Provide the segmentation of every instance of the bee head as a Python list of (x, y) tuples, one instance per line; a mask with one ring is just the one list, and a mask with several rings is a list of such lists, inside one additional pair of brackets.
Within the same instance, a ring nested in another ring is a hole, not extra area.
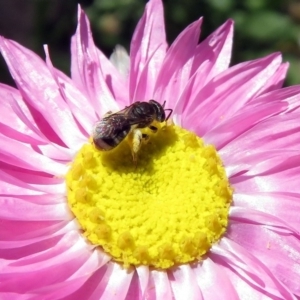
[(165, 114), (165, 110), (163, 106), (158, 102), (154, 100), (150, 100), (149, 102), (152, 106), (155, 111), (156, 116), (156, 120), (160, 122), (164, 122), (166, 118)]

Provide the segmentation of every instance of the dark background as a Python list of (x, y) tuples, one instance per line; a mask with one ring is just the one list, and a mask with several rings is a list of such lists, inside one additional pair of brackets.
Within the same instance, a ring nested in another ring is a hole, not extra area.
[[(116, 44), (122, 44), (128, 49), (135, 25), (143, 12), (146, 1), (138, 0), (6, 0), (0, 0), (0, 35), (13, 39), (44, 57), (42, 45), (47, 43), (50, 48), (50, 54), (55, 66), (69, 74), (70, 62), (70, 39), (76, 28), (76, 20), (77, 4), (80, 3), (89, 16), (92, 26), (95, 41), (98, 46), (106, 55), (110, 55)], [(188, 24), (204, 15), (204, 21), (201, 40), (223, 23), (226, 19), (231, 18), (235, 20), (235, 34), (232, 64), (251, 59), (257, 58), (275, 51), (281, 51), (285, 61), (289, 61), (291, 65), (285, 85), (300, 83), (300, 1), (290, 0), (165, 0), (164, 4), (168, 43), (171, 43), (176, 37)], [(0, 82), (13, 83), (1, 56), (0, 61)]]

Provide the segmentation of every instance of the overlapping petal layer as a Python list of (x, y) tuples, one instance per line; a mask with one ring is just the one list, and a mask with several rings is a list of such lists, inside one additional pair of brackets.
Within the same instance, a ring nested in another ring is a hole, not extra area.
[[(229, 68), (232, 41), (233, 21), (226, 22), (199, 45), (201, 19), (190, 25), (168, 49), (165, 36), (162, 2), (158, 0), (152, 0), (147, 4), (145, 12), (136, 29), (131, 43), (129, 75), (125, 76), (94, 46), (87, 17), (79, 7), (78, 28), (72, 40), (72, 80), (53, 67), (46, 47), (46, 62), (15, 42), (0, 38), (0, 48), (18, 88), (16, 89), (1, 84), (0, 155), (0, 299), (213, 299), (295, 299), (300, 297), (300, 187), (298, 177), (300, 166), (299, 138), (300, 114), (300, 86), (281, 88), (288, 64), (282, 64), (280, 54), (275, 54)], [(203, 137), (218, 149), (235, 192), (228, 231), (220, 243), (212, 248), (207, 258), (197, 263), (184, 265), (165, 271), (154, 270), (145, 266), (124, 270), (99, 249), (91, 246), (84, 239), (66, 204), (63, 175), (76, 152), (88, 138), (95, 121), (107, 111), (121, 108), (137, 100), (147, 100), (167, 101), (167, 107), (173, 108), (175, 122)]]

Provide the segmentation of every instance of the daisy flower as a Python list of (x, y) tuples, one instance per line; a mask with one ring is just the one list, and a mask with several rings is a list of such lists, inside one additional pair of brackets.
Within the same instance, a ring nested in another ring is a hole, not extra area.
[[(0, 299), (32, 299), (165, 299), (296, 299), (300, 297), (300, 243), (299, 239), (300, 203), (299, 173), (300, 169), (300, 112), (300, 86), (281, 88), (288, 66), (278, 53), (229, 67), (234, 23), (229, 20), (199, 44), (199, 37), (202, 19), (197, 20), (185, 29), (169, 47), (166, 42), (162, 4), (160, 0), (150, 0), (131, 40), (130, 55), (119, 45), (109, 60), (94, 45), (87, 17), (79, 7), (77, 30), (71, 41), (71, 79), (52, 66), (47, 47), (45, 61), (15, 42), (1, 37), (0, 48), (18, 89), (0, 84), (1, 111), (0, 126), (1, 195), (0, 200)], [(144, 106), (150, 109), (150, 121), (143, 126), (144, 116), (133, 124), (131, 112)], [(111, 146), (111, 151), (102, 151), (96, 148), (99, 139), (105, 147)], [(106, 141), (99, 135), (99, 127), (108, 134)], [(172, 110), (171, 118), (166, 122), (168, 108)], [(132, 150), (137, 159), (136, 164), (132, 160)], [(106, 113), (122, 111), (116, 115)]]

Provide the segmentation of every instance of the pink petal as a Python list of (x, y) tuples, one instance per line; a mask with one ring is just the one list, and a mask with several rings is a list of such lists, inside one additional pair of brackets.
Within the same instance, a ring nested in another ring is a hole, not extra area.
[(114, 50), (109, 59), (111, 62), (116, 68), (123, 78), (127, 79), (129, 74), (130, 68), (130, 58), (126, 50), (123, 46), (117, 44)]
[(125, 300), (136, 300), (143, 299), (143, 297), (141, 289), (139, 282), (139, 278), (137, 272), (133, 272), (133, 273), (130, 285), (128, 289), (127, 294)]
[[(33, 255), (47, 250), (56, 246), (59, 241), (63, 239), (66, 234), (70, 232), (69, 229), (66, 233), (63, 229), (56, 233), (50, 233), (42, 237), (33, 239), (28, 239), (25, 241), (7, 241), (1, 242), (0, 254), (2, 259), (9, 260), (17, 260), (27, 256)], [(16, 224), (21, 225), (24, 223), (29, 223), (24, 221)], [(10, 243), (13, 246), (9, 246)], [(43, 223), (41, 222), (35, 222), (38, 223)]]
[[(272, 273), (291, 290), (293, 294), (300, 296), (300, 273), (299, 264), (300, 258), (299, 235), (296, 237), (290, 234), (278, 231), (268, 224), (273, 223), (273, 217), (269, 216), (265, 216), (265, 221), (266, 225), (262, 224), (260, 225), (254, 223), (253, 219), (257, 213), (253, 213), (252, 211), (246, 212), (245, 208), (241, 217), (241, 211), (235, 212), (230, 217), (232, 220), (228, 234), (228, 238), (234, 241), (238, 244), (243, 247), (250, 253), (256, 257), (267, 266)], [(248, 239), (244, 239), (246, 235)]]
[(15, 300), (13, 299), (20, 300), (32, 300), (35, 295), (30, 293), (26, 293), (26, 295), (12, 292), (13, 293), (7, 292), (9, 293), (1, 293), (0, 291), (1, 300)]
[[(86, 98), (90, 100), (90, 104), (94, 109), (98, 118), (102, 117), (107, 111), (115, 111), (119, 109), (117, 104), (114, 99), (113, 91), (120, 89), (124, 95), (126, 92), (125, 85), (122, 81), (122, 79), (111, 63), (95, 46), (93, 41), (89, 22), (84, 12), (78, 6), (78, 25), (77, 30), (72, 39), (71, 46), (71, 69), (72, 79), (80, 90), (86, 94)], [(119, 79), (114, 85), (119, 86), (113, 89), (108, 86), (113, 83), (115, 77)], [(122, 104), (125, 99), (123, 98), (115, 99)]]
[[(98, 287), (99, 283), (103, 277), (107, 277), (105, 278), (108, 279), (109, 275), (107, 272), (108, 268), (108, 264), (106, 259), (104, 259), (105, 263), (100, 265), (99, 266), (97, 270), (93, 273), (89, 273), (84, 275), (85, 279), (86, 277), (85, 283), (81, 286), (80, 284), (75, 292), (63, 298), (65, 299), (64, 300), (87, 299), (92, 300), (92, 299), (96, 299), (97, 295), (93, 295), (94, 291)], [(98, 294), (98, 299), (100, 299)]]
[(0, 134), (0, 160), (9, 164), (21, 167), (21, 168), (45, 172), (54, 175), (61, 175), (65, 174), (67, 170), (67, 166), (65, 164), (61, 164), (50, 159), (33, 150), (32, 146), (16, 141), (5, 136)]
[(299, 155), (292, 160), (297, 163), (297, 166), (293, 168), (286, 168), (276, 173), (258, 176), (252, 177), (254, 176), (241, 175), (230, 179), (231, 184), (233, 185), (237, 193), (260, 192), (283, 192), (288, 191), (294, 193), (298, 193), (299, 189), (299, 180), (298, 175), (300, 170), (299, 161)]
[(6, 136), (4, 137), (9, 137), (9, 139), (17, 140), (18, 141), (26, 144), (30, 144), (34, 147), (37, 147), (39, 143), (45, 143), (43, 142), (45, 141), (41, 142), (41, 138), (38, 137), (38, 138), (27, 135), (17, 131), (13, 128), (9, 126), (0, 123), (0, 129), (1, 135)]
[[(40, 130), (40, 128), (36, 127), (35, 121), (32, 117), (31, 114), (19, 94), (15, 93), (15, 90), (6, 86), (1, 86), (0, 91), (0, 97), (3, 91), (3, 97), (6, 101), (2, 101), (2, 110), (3, 114), (1, 120), (4, 124), (0, 124), (1, 133), (6, 136), (18, 141), (33, 145), (49, 158), (52, 158), (62, 160), (69, 162), (73, 156), (72, 151), (49, 141), (49, 140)], [(50, 131), (46, 127), (47, 134)]]
[(154, 88), (157, 77), (166, 53), (167, 47), (164, 23), (164, 15), (162, 3), (160, 0), (152, 0), (147, 3), (145, 11), (136, 28), (131, 42), (130, 53), (131, 63), (130, 70), (129, 97), (131, 102), (139, 100), (147, 100), (152, 98), (154, 93)]
[(251, 103), (253, 105), (257, 103), (273, 103), (274, 100), (279, 100), (286, 101), (289, 105), (289, 109), (290, 111), (294, 110), (300, 106), (300, 85), (295, 85), (297, 86), (292, 86), (284, 88), (269, 92), (258, 97), (252, 100)]
[(216, 77), (201, 90), (198, 93), (192, 94), (189, 102), (184, 112), (182, 117), (184, 121), (183, 126), (188, 129), (196, 132), (199, 136), (203, 136), (207, 132), (220, 123), (220, 120), (224, 120), (230, 117), (250, 100), (255, 97), (258, 92), (270, 76), (270, 73), (274, 72), (278, 67), (281, 61), (281, 57), (277, 53), (264, 58), (240, 64), (227, 70)]
[(49, 194), (33, 195), (26, 195), (18, 196), (19, 198), (24, 200), (30, 202), (38, 204), (42, 203), (45, 204), (58, 204), (65, 203), (66, 201), (66, 199), (65, 192), (61, 193), (61, 194), (57, 192), (58, 193), (53, 194)]
[(143, 297), (145, 296), (147, 285), (148, 287), (149, 278), (150, 274), (149, 267), (147, 266), (140, 266), (136, 268), (137, 273), (139, 278), (140, 285), (142, 296)]
[[(288, 168), (293, 167), (293, 163), (298, 160), (299, 156), (299, 150), (287, 150), (285, 153), (286, 157), (282, 160), (282, 155), (283, 151), (280, 149), (276, 150), (256, 151), (254, 150), (247, 153), (240, 152), (241, 156), (239, 157), (244, 157), (244, 159), (233, 157), (232, 161), (235, 163), (227, 166), (226, 172), (234, 181), (239, 175), (243, 175), (243, 178), (249, 177), (252, 178), (256, 175), (260, 175), (264, 176), (283, 171)], [(242, 180), (236, 179), (240, 181)]]
[[(286, 170), (291, 169), (299, 165), (300, 151), (298, 150), (288, 150), (284, 152), (285, 158), (282, 157), (282, 150), (267, 151), (263, 154), (258, 152), (253, 155), (250, 154), (245, 160), (245, 165), (251, 161), (252, 163), (252, 167), (246, 169), (245, 174), (252, 176), (256, 176), (260, 175), (262, 176), (281, 172)], [(262, 160), (258, 159), (259, 155), (265, 159)]]
[(242, 194), (234, 193), (234, 205), (238, 207), (244, 207), (248, 209), (253, 209), (257, 210), (274, 215), (283, 220), (295, 228), (297, 228), (300, 223), (300, 214), (298, 213), (300, 210), (300, 200), (299, 202), (300, 195), (287, 192), (270, 192), (266, 193), (258, 193)]
[(216, 263), (212, 261), (208, 256), (201, 264), (199, 263), (193, 267), (194, 274), (202, 293), (202, 299), (217, 300), (224, 298), (224, 295), (230, 299), (235, 300), (240, 300), (236, 292), (236, 288), (226, 275), (225, 277), (223, 268)]
[[(289, 289), (281, 282), (272, 273), (262, 262), (248, 252), (242, 247), (226, 238), (224, 236), (218, 245), (214, 245), (211, 251), (213, 260), (217, 260), (222, 265), (227, 268), (233, 269), (236, 274), (251, 285), (254, 290), (254, 296), (257, 292), (261, 292), (261, 296), (269, 297), (272, 299), (295, 299), (295, 298)], [(249, 297), (252, 298), (250, 293)]]
[(162, 102), (162, 101), (166, 100), (166, 107), (173, 107), (178, 96), (182, 93), (188, 81), (192, 66), (194, 57), (200, 34), (200, 27), (202, 23), (202, 19), (199, 19), (190, 25), (178, 36), (169, 49), (163, 62), (155, 84), (155, 92), (154, 99)]
[(74, 218), (73, 214), (71, 212), (67, 203), (59, 204), (48, 205), (40, 204), (41, 205), (31, 203), (17, 198), (7, 197), (1, 197), (0, 200), (1, 211), (0, 212), (0, 218), (11, 220), (34, 221), (39, 221), (46, 220), (44, 221), (61, 220), (70, 220)]
[[(226, 166), (235, 166), (243, 155), (243, 153), (256, 153), (276, 150), (297, 150), (300, 142), (300, 135), (299, 137), (300, 126), (299, 122), (300, 114), (296, 112), (294, 113), (274, 116), (257, 124), (233, 140), (220, 150), (219, 152)], [(279, 127), (278, 124), (282, 124)]]
[[(31, 272), (37, 271), (47, 267), (51, 266), (51, 260), (54, 261), (62, 258), (58, 257), (65, 252), (71, 252), (75, 249), (74, 245), (78, 242), (77, 247), (84, 252), (83, 245), (79, 234), (75, 231), (67, 233), (64, 237), (59, 240), (55, 246), (44, 251), (35, 253), (29, 256), (24, 257), (24, 256), (19, 259), (13, 260), (0, 260), (1, 269), (1, 273), (2, 279), (8, 280), (8, 279), (12, 278), (14, 273), (20, 275), (22, 275), (28, 266), (32, 266)], [(63, 242), (64, 238), (66, 243)], [(45, 264), (42, 264), (44, 260)]]
[(210, 61), (210, 68), (207, 72), (206, 77), (203, 77), (197, 81), (201, 87), (207, 84), (213, 78), (218, 75), (222, 72), (228, 69), (231, 58), (232, 47), (233, 37), (233, 26), (234, 24), (232, 20), (227, 20), (227, 21), (197, 46), (193, 63), (191, 74), (199, 71), (205, 61)]
[[(23, 122), (31, 132), (30, 133), (31, 136), (34, 136), (34, 134), (39, 137), (40, 143), (39, 141), (29, 142), (24, 136), (19, 133), (13, 132), (13, 134), (8, 134), (8, 132), (3, 130), (2, 133), (7, 136), (20, 141), (34, 145), (34, 147), (39, 149), (44, 154), (48, 157), (60, 160), (60, 161), (64, 160), (69, 162), (73, 156), (72, 153), (73, 150), (68, 149), (50, 141), (44, 134), (44, 132), (42, 133), (39, 128), (35, 126), (35, 122), (30, 120), (24, 112), (19, 104), (19, 101), (12, 97), (7, 98), (9, 104), (12, 111), (12, 115), (16, 118)], [(46, 130), (49, 134), (49, 131), (46, 126)]]
[(214, 145), (218, 150), (223, 148), (225, 145), (257, 124), (273, 115), (278, 114), (285, 111), (288, 107), (288, 103), (284, 101), (278, 100), (274, 97), (272, 103), (266, 103), (264, 100), (246, 105), (238, 111), (236, 114), (222, 122), (214, 128), (206, 133), (203, 137), (206, 143)]
[[(0, 250), (1, 257), (6, 260), (16, 260), (21, 259), (24, 257), (28, 256), (45, 251), (53, 247), (63, 238), (65, 234), (59, 234), (61, 235), (56, 235), (50, 238), (49, 238), (32, 243), (21, 247), (11, 248)], [(13, 244), (13, 242), (5, 242), (5, 244), (3, 245)]]
[(284, 63), (280, 65), (274, 74), (270, 77), (268, 81), (265, 85), (261, 90), (261, 94), (274, 90), (281, 89), (286, 78), (287, 72), (289, 67), (289, 63)]
[(126, 298), (127, 294), (132, 278), (134, 271), (129, 269), (129, 271), (125, 269), (117, 263), (109, 262), (109, 268), (112, 267), (111, 274), (110, 272), (109, 278), (103, 278), (99, 285), (99, 286), (93, 294), (95, 300), (100, 298), (104, 300), (111, 300), (115, 299), (118, 300), (122, 300)]
[[(105, 80), (106, 85), (110, 92), (113, 97), (113, 100), (118, 104), (110, 103), (109, 105), (113, 108), (117, 107), (122, 108), (130, 104), (129, 103), (128, 78), (123, 76), (123, 74), (119, 72), (106, 56), (96, 47), (96, 51), (102, 74), (103, 80)], [(103, 90), (106, 91), (106, 87), (104, 86)], [(100, 92), (97, 93), (100, 95)]]
[(174, 296), (172, 292), (169, 279), (166, 271), (151, 270), (147, 290), (146, 289), (145, 299), (166, 300), (172, 299), (175, 297)]
[(252, 210), (248, 208), (238, 207), (230, 207), (230, 219), (237, 222), (254, 224), (263, 226), (275, 232), (282, 234), (299, 236), (300, 238), (300, 233), (297, 229), (292, 226), (287, 222), (269, 213), (262, 212), (257, 210)]
[[(23, 107), (20, 109), (26, 117), (26, 120), (29, 119), (31, 124), (35, 123), (32, 117), (30, 112), (25, 104), (22, 99), (19, 91), (11, 87), (7, 86), (3, 84), (0, 84), (1, 109), (1, 118), (0, 122), (6, 126), (2, 126), (1, 132), (8, 136), (18, 136), (18, 140), (22, 136), (35, 144), (38, 140), (41, 142), (45, 140), (43, 138), (36, 129), (34, 130), (26, 124), (23, 120), (18, 117), (12, 108), (11, 102), (14, 100), (18, 105)], [(23, 139), (24, 143), (27, 140)], [(9, 128), (11, 130), (8, 132)], [(4, 129), (7, 128), (7, 131)]]
[(102, 251), (101, 248), (97, 247), (93, 249), (91, 254), (85, 264), (77, 270), (71, 275), (70, 279), (79, 278), (84, 274), (87, 274), (91, 276), (92, 272), (92, 271), (88, 269), (93, 268), (93, 272), (97, 271), (96, 270), (101, 268), (107, 264), (111, 259), (111, 257)]
[[(89, 283), (90, 278), (97, 274), (97, 270), (102, 268), (107, 263), (109, 259), (107, 255), (103, 254), (98, 251), (93, 251), (84, 263), (84, 264), (77, 269), (68, 279), (55, 284), (50, 285), (44, 288), (43, 287), (36, 291), (34, 291), (40, 295), (33, 299), (40, 300), (42, 295), (44, 300), (49, 299), (49, 300), (56, 299), (86, 299), (87, 295), (87, 291), (90, 289), (90, 285), (88, 285), (88, 290), (85, 285)], [(84, 297), (76, 297), (80, 290), (85, 290)]]
[(181, 95), (175, 100), (173, 112), (173, 118), (175, 118), (177, 124), (181, 124), (181, 116), (185, 106), (187, 105), (192, 95), (199, 92), (211, 79), (227, 69), (230, 61), (232, 44), (233, 28), (233, 22), (230, 20), (223, 25), (197, 46), (190, 75), (191, 77)]
[(126, 298), (126, 300), (132, 300), (137, 299), (135, 300), (143, 299), (145, 298), (145, 294), (147, 286), (148, 286), (149, 274), (149, 267), (147, 266), (137, 266), (132, 278), (130, 288), (129, 286), (128, 292)]
[[(1, 222), (2, 226), (0, 230), (0, 235), (1, 239), (0, 243), (1, 247), (0, 246), (1, 250), (7, 249), (9, 250), (26, 246), (34, 244), (38, 242), (47, 240), (52, 238), (56, 236), (59, 236), (73, 230), (77, 230), (80, 228), (76, 221), (46, 221), (48, 220), (37, 221), (31, 220), (27, 221), (13, 220), (6, 220), (2, 219)], [(22, 231), (20, 232), (18, 231), (20, 226), (22, 226)], [(26, 256), (21, 254), (22, 251), (20, 251), (19, 255)], [(14, 235), (10, 236), (13, 231)], [(4, 232), (7, 230), (8, 232)]]
[[(259, 123), (249, 130), (231, 142), (225, 147), (220, 151), (224, 160), (229, 155), (229, 151), (231, 156), (234, 152), (233, 149), (238, 149), (242, 152), (250, 149), (260, 151), (264, 151), (276, 149), (286, 149), (295, 150), (299, 149), (300, 138), (298, 134), (300, 127), (298, 120), (299, 120), (300, 114), (298, 113), (291, 114), (287, 114), (274, 116), (266, 120)], [(231, 160), (227, 159), (228, 163)], [(282, 126), (278, 126), (279, 123)]]
[(132, 277), (134, 271), (127, 271), (118, 264), (112, 262), (108, 262), (91, 276), (83, 286), (71, 296), (64, 299), (85, 299), (94, 300), (101, 299), (105, 300), (114, 299), (125, 299)]
[(43, 287), (39, 289), (34, 291), (35, 292), (35, 296), (29, 299), (33, 300), (37, 300), (44, 299), (42, 300), (64, 299), (77, 299), (77, 298), (73, 298), (72, 294), (76, 291), (83, 285), (85, 284), (91, 275), (89, 273), (77, 278), (69, 280), (65, 280), (58, 283), (55, 283), (43, 288)]
[(73, 115), (77, 120), (81, 126), (79, 129), (84, 129), (83, 134), (87, 137), (92, 130), (93, 125), (97, 120), (96, 115), (95, 115), (92, 107), (87, 105), (89, 102), (74, 85), (72, 81), (64, 74), (58, 70), (53, 67), (49, 54), (48, 48), (45, 44), (44, 48), (46, 56), (46, 62), (51, 74), (57, 85), (57, 89), (58, 89), (63, 99), (68, 105)]
[(19, 90), (23, 97), (29, 105), (36, 109), (48, 123), (59, 137), (67, 146), (75, 149), (86, 140), (84, 136), (79, 131), (67, 104), (62, 99), (57, 90), (55, 82), (51, 77), (51, 74), (42, 60), (36, 55), (15, 42), (1, 38), (0, 41), (0, 49), (9, 67), (11, 73), (15, 80)]
[[(4, 173), (8, 176), (10, 176), (19, 180), (21, 180), (25, 183), (40, 185), (58, 186), (64, 184), (65, 184), (64, 179), (61, 177), (56, 177), (48, 174), (41, 171), (33, 171), (26, 169), (3, 163), (0, 163), (1, 168)], [(61, 191), (57, 189), (54, 193), (57, 194)], [(65, 192), (65, 188), (63, 191)], [(50, 190), (47, 191), (50, 192)]]
[(199, 300), (203, 299), (202, 294), (200, 290), (193, 272), (192, 269), (189, 264), (185, 264), (187, 265), (183, 265), (179, 266), (173, 270), (171, 270), (168, 272), (171, 285), (173, 291), (174, 297), (177, 300), (183, 300), (188, 299), (193, 300)]
[[(0, 241), (2, 242), (7, 241), (18, 242), (22, 243), (24, 240), (42, 236), (45, 234), (45, 237), (48, 233), (53, 234), (53, 228), (58, 231), (69, 223), (68, 221), (25, 221), (5, 220), (1, 219), (0, 236)], [(12, 231), (15, 234), (11, 234)]]
[(16, 179), (9, 176), (8, 177), (6, 173), (2, 173), (0, 169), (0, 174), (2, 182), (1, 181), (0, 189), (0, 193), (4, 195), (39, 195), (43, 194), (39, 189), (28, 184), (23, 183), (21, 180)]
[(58, 204), (65, 203), (66, 199), (65, 193), (59, 194), (61, 193), (56, 193), (54, 194), (46, 194), (35, 196), (37, 195), (21, 196), (20, 197), (20, 198), (33, 203), (54, 204)]
[[(0, 185), (0, 194), (5, 195), (40, 195), (45, 193), (52, 193), (60, 195), (65, 194), (66, 190), (65, 184), (60, 178), (60, 183), (55, 182), (55, 178), (51, 183), (51, 179), (45, 184), (36, 184), (25, 182), (24, 179), (26, 176), (26, 172), (20, 172), (9, 170), (3, 171), (0, 169), (1, 184)], [(36, 179), (47, 180), (44, 178), (39, 178), (37, 175)]]
[(278, 300), (282, 300), (282, 298), (278, 298), (273, 296), (272, 298), (267, 296), (260, 291), (254, 288), (253, 287), (249, 282), (242, 277), (236, 272), (235, 272), (234, 268), (229, 268), (225, 265), (224, 267), (223, 264), (222, 259), (214, 258), (214, 262), (215, 261), (220, 263), (220, 268), (221, 276), (226, 277), (228, 281), (230, 281), (235, 290), (236, 296), (237, 294), (237, 299), (262, 300), (267, 299)]
[[(1, 262), (1, 275), (0, 290), (3, 292), (30, 292), (34, 293), (39, 291), (39, 289), (45, 289), (53, 284), (63, 282), (71, 276), (81, 267), (84, 265), (91, 255), (91, 251), (87, 246), (85, 241), (80, 237), (79, 233), (73, 231), (67, 234), (54, 246), (45, 251), (25, 257), (15, 261), (10, 260)], [(16, 287), (15, 282), (19, 283)], [(48, 275), (52, 273), (52, 277)], [(37, 282), (36, 278), (40, 278)]]
[(41, 153), (45, 156), (49, 158), (54, 160), (58, 160), (62, 162), (69, 163), (72, 159), (74, 156), (76, 151), (75, 151), (71, 149), (63, 148), (55, 144), (47, 144), (45, 145), (39, 145), (37, 146)]

